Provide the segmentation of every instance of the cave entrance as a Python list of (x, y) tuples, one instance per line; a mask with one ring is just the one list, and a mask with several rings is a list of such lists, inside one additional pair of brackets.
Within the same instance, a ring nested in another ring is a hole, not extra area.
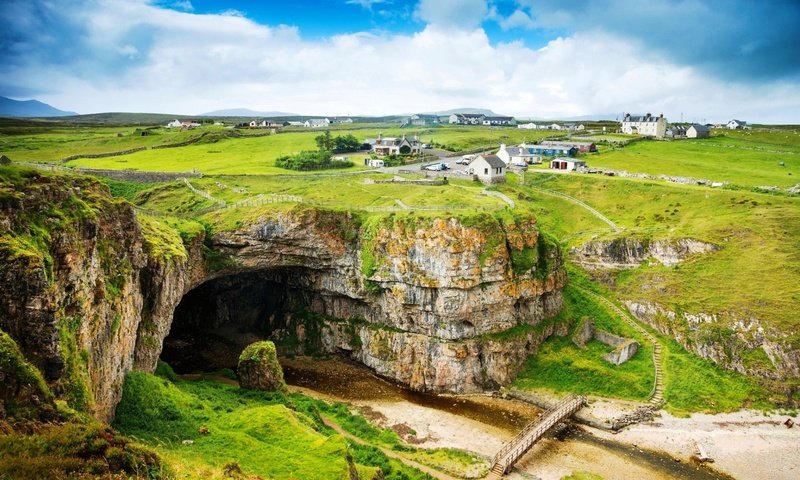
[(319, 340), (318, 329), (319, 323), (309, 322), (315, 317), (307, 311), (316, 298), (313, 289), (309, 288), (311, 271), (301, 268), (283, 268), (271, 270), (231, 275), (209, 280), (185, 294), (175, 309), (170, 331), (164, 341), (161, 359), (169, 364), (178, 373), (206, 372), (227, 368), (235, 369), (241, 352), (248, 344), (261, 340), (273, 340), (280, 354), (301, 354), (313, 347), (313, 342)]

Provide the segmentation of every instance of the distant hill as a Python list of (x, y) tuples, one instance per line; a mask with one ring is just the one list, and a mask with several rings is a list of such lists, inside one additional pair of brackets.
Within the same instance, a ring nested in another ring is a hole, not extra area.
[(488, 116), (502, 116), (488, 109), (476, 108), (457, 108), (455, 109), (445, 110), (441, 111), (429, 112), (424, 112), (424, 114), (437, 115), (441, 116), (454, 114), (455, 113), (482, 114)]
[(0, 96), (0, 116), (13, 117), (57, 117), (73, 115), (77, 115), (76, 112), (72, 112), (60, 110), (49, 105), (36, 100), (29, 100), (23, 101), (15, 100), (5, 97)]
[(301, 116), (295, 113), (291, 113), (275, 111), (256, 111), (244, 108), (237, 108), (233, 109), (229, 109), (217, 110), (201, 114), (197, 116), (218, 117), (290, 117)]

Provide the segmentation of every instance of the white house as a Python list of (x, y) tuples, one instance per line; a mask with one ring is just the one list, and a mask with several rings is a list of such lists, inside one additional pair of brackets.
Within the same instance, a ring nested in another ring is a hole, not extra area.
[(304, 126), (308, 128), (320, 128), (329, 127), (331, 122), (327, 117), (322, 119), (310, 119), (304, 122)]
[(651, 136), (657, 138), (664, 138), (666, 131), (667, 120), (662, 114), (657, 117), (647, 113), (648, 114), (635, 116), (630, 114), (625, 114), (621, 127), (622, 133), (631, 134), (637, 134), (643, 136)]
[(541, 163), (541, 156), (531, 152), (524, 143), (516, 147), (508, 147), (504, 144), (501, 144), (500, 148), (496, 154), (506, 165), (525, 166), (536, 163)]
[(559, 157), (554, 159), (550, 161), (550, 168), (558, 170), (573, 171), (577, 170), (578, 168), (582, 168), (586, 167), (586, 162), (572, 158), (563, 157)]
[(710, 132), (707, 126), (700, 124), (693, 124), (687, 129), (685, 134), (687, 138), (709, 138)]
[(440, 120), (438, 115), (428, 114), (414, 114), (404, 121), (403, 123), (407, 125), (419, 126), (436, 125), (440, 124)]
[(538, 127), (535, 123), (531, 122), (530, 123), (520, 124), (516, 126), (520, 129), (525, 129), (536, 130)]
[(306, 126), (304, 122), (296, 121), (288, 121), (288, 126), (294, 126), (301, 127)]
[(168, 128), (179, 128), (183, 125), (182, 124), (179, 120), (175, 119), (174, 120), (170, 122), (165, 126)]
[(416, 136), (412, 139), (408, 139), (404, 134), (401, 138), (391, 137), (384, 137), (380, 133), (378, 137), (372, 145), (372, 151), (377, 154), (382, 155), (386, 155), (399, 154), (403, 155), (416, 154), (421, 152), (421, 146), (419, 140)]
[(749, 128), (746, 122), (740, 120), (734, 119), (729, 121), (726, 125), (727, 128), (732, 130), (739, 129), (745, 129)]
[(482, 121), (483, 125), (494, 126), (503, 126), (516, 125), (516, 121), (514, 117), (502, 116), (484, 116)]
[(564, 128), (560, 125), (555, 123), (549, 126), (549, 129), (554, 130), (561, 130)]
[(505, 175), (506, 165), (497, 155), (486, 154), (477, 156), (468, 166), (468, 171), (476, 176), (481, 181), (488, 184), (495, 183), (502, 183), (506, 181)]
[(479, 125), (483, 123), (485, 115), (481, 114), (459, 113), (457, 114), (451, 114), (448, 119), (450, 124), (475, 125)]

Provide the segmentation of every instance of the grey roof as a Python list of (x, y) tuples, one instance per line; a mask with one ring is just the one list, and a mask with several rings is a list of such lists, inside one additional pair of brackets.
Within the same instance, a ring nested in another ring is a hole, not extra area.
[(515, 118), (511, 116), (484, 116), (485, 121), (486, 120), (503, 120), (507, 121), (512, 120)]
[(653, 122), (657, 121), (662, 117), (652, 115), (648, 113), (644, 115), (636, 115), (626, 114), (622, 121), (635, 122)]
[(508, 152), (510, 156), (539, 156), (537, 155), (529, 152), (527, 148), (515, 147), (506, 147), (506, 151)]
[(709, 130), (707, 126), (706, 125), (698, 124), (693, 124), (692, 127), (694, 127), (696, 131), (701, 132), (708, 132)]
[(482, 158), (493, 168), (507, 167), (506, 165), (497, 155), (491, 154), (486, 155), (482, 155), (478, 158)]
[(742, 125), (745, 125), (746, 123), (745, 121), (737, 120), (738, 119), (733, 119), (732, 121)]
[(484, 114), (468, 113), (456, 113), (455, 115), (467, 118), (481, 118), (486, 116)]

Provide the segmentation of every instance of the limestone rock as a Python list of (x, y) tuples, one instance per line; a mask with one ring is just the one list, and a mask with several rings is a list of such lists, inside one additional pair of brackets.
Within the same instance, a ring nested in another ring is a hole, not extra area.
[(614, 269), (634, 268), (647, 261), (652, 259), (666, 266), (670, 266), (680, 263), (692, 255), (711, 252), (719, 250), (719, 246), (709, 243), (689, 238), (666, 240), (652, 240), (630, 237), (608, 240), (587, 242), (579, 247), (574, 247), (570, 252), (571, 258), (576, 262), (587, 268), (595, 269), (599, 268)]
[(282, 391), (286, 389), (281, 367), (278, 362), (275, 346), (271, 341), (261, 341), (249, 345), (240, 355), (238, 366), (239, 383), (242, 388), (248, 389), (270, 391)]

